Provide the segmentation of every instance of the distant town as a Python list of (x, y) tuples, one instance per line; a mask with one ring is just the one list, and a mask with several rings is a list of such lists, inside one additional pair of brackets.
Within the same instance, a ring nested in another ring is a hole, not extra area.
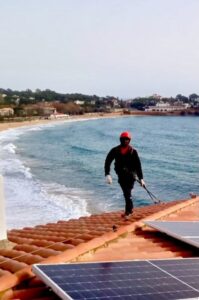
[(64, 118), (73, 115), (82, 115), (88, 113), (108, 113), (119, 112), (123, 114), (138, 114), (161, 115), (194, 115), (199, 116), (199, 96), (195, 93), (191, 94), (187, 97), (183, 95), (179, 94), (174, 97), (169, 97), (169, 98), (156, 94), (146, 97), (138, 97), (130, 99), (120, 99), (117, 97), (112, 96), (100, 97), (96, 95), (86, 95), (78, 93), (68, 94), (58, 93), (49, 89), (43, 90), (37, 89), (34, 91), (28, 89), (24, 91), (19, 91), (8, 89), (4, 89), (0, 88), (0, 121), (18, 121), (31, 118), (40, 118), (49, 119)]

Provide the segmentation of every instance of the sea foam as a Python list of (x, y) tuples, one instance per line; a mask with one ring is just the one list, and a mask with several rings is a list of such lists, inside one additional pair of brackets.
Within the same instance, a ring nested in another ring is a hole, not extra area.
[(0, 173), (4, 178), (4, 183), (6, 203), (6, 218), (8, 228), (18, 228), (40, 224), (44, 222), (55, 222), (61, 219), (67, 220), (71, 218), (78, 218), (83, 215), (89, 215), (87, 208), (87, 202), (88, 192), (78, 189), (68, 188), (62, 185), (52, 182), (43, 182), (34, 176), (31, 169), (26, 162), (21, 160), (21, 158), (18, 154), (18, 149), (15, 143), (23, 134), (33, 131), (40, 131), (46, 128), (51, 128), (57, 125), (55, 122), (54, 124), (36, 125), (32, 127), (25, 126), (20, 128), (10, 129), (6, 131), (0, 132)]

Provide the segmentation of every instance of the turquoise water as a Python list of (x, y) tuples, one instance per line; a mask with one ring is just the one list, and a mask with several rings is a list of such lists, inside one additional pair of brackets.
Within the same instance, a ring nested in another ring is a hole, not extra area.
[[(112, 167), (113, 184), (110, 186), (105, 183), (104, 172), (104, 160), (109, 150), (119, 143), (119, 135), (121, 131), (129, 130), (133, 136), (132, 144), (138, 150), (142, 165), (145, 181), (149, 190), (153, 192), (157, 197), (165, 201), (189, 198), (189, 192), (199, 193), (199, 129), (197, 117), (162, 117), (131, 116), (118, 118), (87, 120), (72, 122), (67, 121), (62, 123), (16, 129), (1, 133), (0, 138), (1, 147), (0, 156), (1, 164), (0, 171), (4, 176), (5, 180), (8, 226), (12, 228), (45, 223), (62, 219), (78, 218), (83, 215), (105, 211), (124, 209), (124, 200)], [(136, 183), (134, 190), (134, 206), (150, 205), (151, 201), (146, 192)], [(15, 212), (14, 216), (11, 212), (11, 207)]]

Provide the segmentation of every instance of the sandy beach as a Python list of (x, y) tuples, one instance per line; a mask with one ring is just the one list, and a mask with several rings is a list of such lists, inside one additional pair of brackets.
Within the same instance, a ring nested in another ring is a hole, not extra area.
[(24, 121), (18, 122), (6, 122), (0, 123), (0, 131), (2, 131), (14, 128), (32, 125), (42, 124), (46, 124), (50, 122), (54, 122), (53, 121), (47, 120), (41, 120), (37, 119), (39, 120)]
[[(0, 132), (6, 130), (19, 127), (26, 126), (31, 126), (36, 125), (53, 123), (62, 122), (65, 120), (85, 119), (106, 118), (118, 117), (131, 116), (181, 116), (179, 111), (175, 112), (152, 112), (138, 111), (134, 111), (128, 114), (123, 113), (122, 111), (117, 111), (119, 112), (103, 113), (86, 113), (83, 115), (73, 115), (65, 118), (49, 119), (42, 119), (40, 118), (32, 120), (21, 121), (15, 122), (16, 121), (8, 122), (4, 122), (0, 123)], [(192, 114), (190, 113), (189, 115), (195, 115), (194, 111)]]
[(107, 118), (124, 116), (123, 113), (119, 112), (114, 112), (116, 113), (90, 113), (82, 115), (69, 116), (68, 118), (63, 119), (41, 119), (29, 120), (17, 122), (4, 122), (0, 123), (0, 131), (4, 131), (9, 129), (21, 127), (26, 126), (31, 126), (36, 125), (53, 123), (62, 122), (65, 120), (85, 119), (100, 118)]

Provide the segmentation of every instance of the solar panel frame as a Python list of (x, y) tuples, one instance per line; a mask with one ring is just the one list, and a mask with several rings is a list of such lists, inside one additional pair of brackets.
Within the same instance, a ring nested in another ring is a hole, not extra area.
[(57, 295), (62, 299), (67, 300), (74, 300), (69, 295), (63, 294), (63, 290), (55, 283), (54, 282), (49, 276), (46, 276), (45, 272), (43, 272), (39, 267), (38, 268), (39, 264), (35, 265), (33, 265), (32, 268), (33, 272), (40, 278), (41, 278), (46, 285), (52, 288), (53, 292)]
[(155, 260), (154, 259), (153, 264), (159, 267), (166, 272), (167, 272), (172, 276), (173, 276), (184, 283), (185, 283), (199, 291), (199, 258), (187, 258), (185, 259), (180, 259), (160, 260)]
[[(128, 299), (150, 300), (159, 299), (199, 299), (199, 293), (198, 284), (196, 281), (196, 287), (190, 286), (189, 282), (183, 282), (182, 280), (167, 272), (166, 268), (171, 265), (176, 264), (176, 261), (182, 264), (182, 260), (171, 259), (169, 260), (152, 260), (105, 262), (101, 263), (97, 262), (50, 265), (37, 264), (33, 266), (33, 271), (37, 275), (49, 286), (50, 286), (59, 297), (64, 300), (73, 299), (87, 299), (91, 300), (96, 299), (104, 300), (117, 299), (127, 300)], [(45, 276), (48, 272), (52, 278), (56, 268), (60, 271), (63, 266), (65, 267), (70, 275), (67, 279), (71, 277), (73, 281), (61, 284), (61, 288), (55, 280)], [(101, 269), (103, 274), (102, 273), (101, 281), (98, 282), (99, 277), (88, 285), (88, 278), (93, 271), (95, 276), (100, 275), (99, 269)], [(192, 265), (199, 265), (199, 259), (195, 258), (193, 259), (186, 259), (186, 263), (192, 263)], [(143, 274), (144, 269), (147, 276), (142, 276), (136, 279), (138, 273)], [(83, 266), (83, 271), (78, 277), (76, 276), (78, 269), (82, 269)], [(113, 273), (108, 281), (106, 276), (111, 270)], [(122, 294), (122, 287), (124, 290), (123, 294), (119, 298), (119, 294), (114, 293), (119, 290)], [(86, 281), (79, 281), (80, 276), (84, 277), (86, 273)], [(111, 278), (114, 279), (107, 289), (107, 284)], [(158, 285), (159, 291), (156, 287), (152, 287), (153, 281)], [(99, 289), (93, 292), (93, 287), (96, 287), (97, 282)], [(176, 298), (176, 294), (183, 295), (183, 298)], [(81, 287), (80, 291), (73, 289), (78, 286)], [(124, 270), (119, 277), (118, 272), (119, 270)], [(166, 284), (162, 284), (163, 278), (167, 280)], [(62, 289), (63, 286), (68, 289), (68, 293)], [(156, 273), (156, 277), (153, 277), (151, 270)], [(185, 298), (186, 292), (189, 297)], [(90, 290), (86, 289), (90, 286)], [(140, 292), (144, 289), (144, 293)], [(168, 298), (164, 298), (167, 294)], [(45, 269), (49, 271), (46, 273)], [(126, 274), (124, 278), (122, 276)], [(164, 293), (161, 291), (165, 290)]]
[(199, 221), (145, 221), (144, 223), (149, 226), (158, 230), (161, 232), (165, 233), (170, 236), (195, 247), (199, 248)]

